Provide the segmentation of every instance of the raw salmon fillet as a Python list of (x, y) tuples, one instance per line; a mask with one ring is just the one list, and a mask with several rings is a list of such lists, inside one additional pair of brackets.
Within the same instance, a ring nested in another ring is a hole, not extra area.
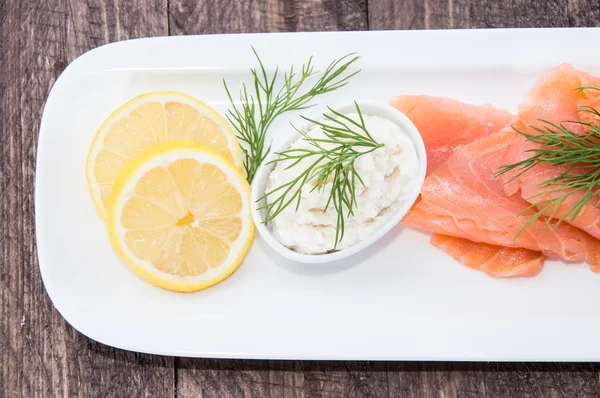
[(465, 265), (475, 270), (479, 270), (490, 276), (498, 278), (506, 278), (528, 276), (536, 276), (542, 269), (545, 258), (543, 254), (538, 251), (516, 248), (511, 248), (478, 242), (474, 242), (466, 239), (434, 233), (431, 237), (431, 243), (449, 254), (455, 259)]
[(600, 264), (600, 241), (580, 230), (565, 223), (560, 224), (556, 229), (549, 228), (543, 236), (540, 232), (545, 222), (543, 216), (535, 225), (537, 232), (533, 233), (528, 229), (513, 239), (524, 225), (523, 218), (519, 215), (528, 203), (518, 195), (506, 196), (502, 181), (494, 176), (516, 133), (509, 127), (495, 134), (479, 139), (458, 149), (449, 160), (432, 173), (426, 180), (422, 190), (420, 200), (403, 220), (412, 225), (434, 232), (493, 245), (520, 248), (541, 252), (548, 256), (570, 261), (586, 261), (594, 266)]
[[(590, 113), (575, 113), (579, 105), (590, 105), (596, 107), (600, 106), (600, 97), (598, 92), (588, 90), (578, 93), (577, 88), (584, 86), (600, 87), (600, 78), (578, 70), (569, 65), (562, 65), (545, 74), (527, 94), (518, 109), (518, 121), (514, 123), (515, 127), (528, 133), (538, 134), (528, 126), (534, 125), (542, 128), (543, 124), (537, 119), (544, 119), (557, 124), (566, 120), (590, 120)], [(503, 175), (502, 180), (508, 183), (504, 186), (507, 195), (519, 194), (526, 200), (533, 202), (554, 197), (561, 193), (555, 193), (531, 198), (541, 191), (539, 185), (562, 172), (566, 168), (542, 164), (528, 171), (513, 181), (509, 182), (517, 173), (513, 172)], [(600, 239), (600, 208), (595, 208), (592, 203), (584, 207), (575, 220), (566, 219), (566, 221)], [(520, 135), (515, 135), (511, 144), (506, 154), (502, 160), (502, 165), (509, 165), (529, 158), (532, 154), (526, 151), (540, 146), (529, 141)], [(583, 194), (575, 193), (559, 206), (555, 218), (561, 218)], [(582, 126), (574, 123), (564, 123), (567, 127), (578, 132), (582, 132)], [(550, 214), (549, 210), (546, 215)]]
[(514, 118), (508, 111), (494, 108), (490, 105), (477, 106), (442, 97), (403, 95), (395, 98), (390, 102), (392, 106), (404, 113), (415, 125), (419, 131), (424, 141), (427, 153), (427, 174), (431, 173), (447, 160), (457, 148), (474, 140), (494, 133), (505, 127)]

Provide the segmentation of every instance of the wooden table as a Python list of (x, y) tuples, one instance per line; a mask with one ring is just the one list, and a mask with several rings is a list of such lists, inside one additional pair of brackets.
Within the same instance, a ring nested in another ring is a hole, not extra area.
[(600, 24), (600, 1), (594, 0), (273, 0), (0, 0), (0, 391), (0, 395), (32, 397), (63, 396), (247, 397), (318, 396), (337, 397), (470, 396), (591, 397), (600, 395), (600, 367), (596, 364), (531, 364), (332, 362), (205, 360), (143, 355), (109, 348), (84, 337), (67, 324), (53, 307), (44, 289), (38, 268), (34, 230), (34, 176), (38, 128), (44, 102), (55, 80), (69, 62), (88, 50), (109, 42), (147, 36), (272, 31), (523, 27), (593, 26)]

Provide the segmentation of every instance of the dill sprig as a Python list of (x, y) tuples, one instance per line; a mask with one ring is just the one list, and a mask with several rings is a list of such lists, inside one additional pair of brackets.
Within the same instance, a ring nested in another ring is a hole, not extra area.
[(358, 182), (364, 187), (364, 182), (355, 168), (355, 163), (358, 158), (383, 146), (374, 139), (366, 128), (361, 110), (355, 101), (358, 120), (353, 119), (328, 107), (330, 114), (323, 114), (324, 120), (318, 121), (302, 116), (304, 120), (321, 128), (325, 136), (324, 138), (313, 138), (304, 131), (294, 128), (310, 146), (309, 148), (291, 148), (278, 153), (278, 157), (268, 164), (286, 161), (291, 162), (284, 170), (298, 166), (303, 160), (310, 159), (311, 161), (294, 179), (265, 193), (259, 200), (276, 197), (259, 209), (266, 209), (265, 223), (270, 222), (295, 201), (295, 210), (299, 210), (303, 189), (310, 189), (310, 191), (330, 189), (329, 197), (323, 210), (324, 214), (332, 205), (337, 214), (335, 241), (333, 251), (337, 248), (338, 243), (343, 239), (345, 219), (354, 215), (354, 210), (357, 206), (356, 189)]
[(270, 151), (270, 145), (266, 146), (265, 140), (267, 131), (275, 119), (285, 112), (301, 110), (309, 107), (309, 102), (315, 97), (333, 91), (346, 85), (351, 77), (357, 74), (360, 70), (349, 73), (345, 72), (359, 57), (353, 53), (333, 61), (324, 71), (313, 85), (303, 91), (306, 81), (311, 77), (318, 74), (314, 69), (312, 56), (298, 71), (292, 66), (283, 76), (283, 82), (278, 82), (279, 68), (271, 75), (266, 70), (256, 50), (252, 48), (259, 65), (259, 70), (251, 69), (253, 83), (250, 89), (243, 83), (239, 98), (240, 104), (236, 105), (225, 80), (222, 80), (231, 105), (226, 117), (237, 132), (238, 139), (243, 143), (242, 148), (244, 155), (243, 164), (247, 179), (251, 183), (257, 170)]
[[(548, 164), (564, 168), (559, 174), (539, 184), (540, 192), (525, 199), (532, 204), (522, 211), (521, 215), (527, 214), (527, 221), (515, 237), (515, 239), (528, 228), (534, 229), (535, 223), (540, 217), (547, 216), (542, 235), (551, 224), (551, 220), (555, 219), (562, 204), (570, 197), (575, 194), (582, 195), (557, 219), (554, 230), (564, 221), (573, 222), (585, 206), (591, 203), (595, 207), (600, 206), (600, 124), (600, 112), (589, 105), (584, 105), (577, 108), (577, 113), (588, 113), (596, 117), (596, 123), (580, 120), (566, 120), (557, 124), (547, 120), (539, 119), (541, 126), (529, 126), (539, 134), (529, 134), (512, 126), (515, 131), (525, 137), (527, 141), (541, 145), (541, 147), (527, 150), (532, 156), (522, 161), (500, 167), (497, 176), (513, 171), (518, 171), (507, 183), (518, 178), (528, 171), (540, 164)], [(578, 133), (567, 127), (567, 123), (582, 125), (583, 133)], [(577, 91), (592, 90), (600, 91), (597, 87), (580, 87)], [(549, 195), (551, 196), (540, 200), (538, 198)]]

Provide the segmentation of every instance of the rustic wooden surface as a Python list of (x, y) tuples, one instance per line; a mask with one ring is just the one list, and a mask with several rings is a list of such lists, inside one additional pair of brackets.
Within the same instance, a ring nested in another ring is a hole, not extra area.
[(56, 78), (69, 62), (87, 50), (106, 43), (130, 38), (163, 35), (273, 31), (458, 28), (489, 27), (588, 26), (600, 25), (600, 2), (596, 0), (207, 0), (0, 0), (0, 396), (13, 397), (85, 396), (113, 397), (338, 397), (453, 397), (485, 396), (496, 397), (600, 397), (600, 366), (596, 364), (530, 364), (253, 361), (198, 360), (135, 354), (106, 347), (82, 336), (68, 325), (53, 307), (43, 288), (38, 268), (34, 232), (33, 186), (38, 128), (44, 101)]

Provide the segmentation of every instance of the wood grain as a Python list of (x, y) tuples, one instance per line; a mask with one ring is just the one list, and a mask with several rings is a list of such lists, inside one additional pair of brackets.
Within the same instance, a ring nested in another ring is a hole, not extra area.
[(278, 398), (283, 397), (379, 397), (388, 396), (388, 384), (386, 372), (386, 364), (381, 362), (350, 362), (266, 361), (237, 361), (181, 359), (178, 368), (178, 397), (193, 397), (199, 394), (205, 397), (228, 397), (233, 396)]
[(502, 364), (468, 363), (368, 362), (338, 362), (210, 360), (180, 359), (178, 370), (177, 397), (228, 397), (232, 396), (259, 397), (467, 397), (595, 397), (600, 395), (600, 386), (598, 380), (600, 364), (558, 364), (524, 363)]
[(33, 184), (38, 127), (43, 105), (52, 84), (68, 63), (87, 50), (109, 42), (131, 38), (172, 34), (333, 30), (564, 26), (595, 26), (600, 24), (600, 3), (596, 0), (553, 0), (547, 1), (505, 0), (368, 0), (297, 0), (38, 0), (0, 0), (0, 206), (0, 390), (0, 396), (46, 397), (50, 396), (255, 397), (475, 397), (593, 397), (600, 396), (600, 364), (529, 364), (263, 361), (180, 359), (136, 354), (104, 346), (81, 335), (69, 326), (52, 306), (44, 290), (38, 268), (34, 234)]
[(164, 36), (168, 35), (168, 21), (167, 17), (168, 0), (72, 0), (64, 2), (68, 20), (64, 27), (67, 31), (65, 49), (68, 63), (84, 52), (101, 45), (117, 41), (143, 37)]
[(600, 392), (598, 381), (598, 372), (600, 368), (597, 364), (564, 364), (518, 363), (497, 364), (481, 363), (388, 363), (389, 396), (441, 397), (445, 396), (456, 397), (537, 397), (541, 398), (552, 397), (596, 397)]
[[(0, 361), (1, 365), (0, 395), (32, 397), (67, 396), (172, 396), (174, 388), (173, 359), (141, 355), (112, 349), (93, 342), (72, 329), (55, 310), (45, 292), (39, 272), (35, 247), (34, 226), (33, 185), (37, 136), (42, 109), (49, 90), (59, 74), (70, 61), (83, 52), (111, 40), (148, 35), (167, 34), (166, 1), (66, 1), (62, 0), (40, 1), (13, 0), (0, 3), (2, 23), (2, 73), (0, 79), (2, 97), (1, 118), (2, 138), (0, 176), (3, 198), (0, 204), (0, 253), (1, 257), (0, 304), (2, 319), (0, 333)], [(91, 23), (93, 14), (100, 21), (98, 26)]]
[(20, 326), (23, 310), (22, 302), (23, 286), (23, 269), (20, 262), (22, 247), (22, 224), (19, 220), (19, 204), (22, 193), (18, 182), (23, 179), (20, 175), (21, 156), (18, 136), (14, 132), (15, 127), (19, 122), (19, 114), (17, 101), (18, 93), (11, 81), (19, 77), (13, 61), (17, 55), (15, 49), (7, 45), (17, 27), (16, 21), (8, 16), (9, 4), (0, 1), (0, 192), (2, 196), (0, 202), (0, 396), (9, 396), (20, 389), (22, 379), (21, 375), (22, 361), (22, 342)]
[(458, 28), (485, 28), (542, 27), (595, 26), (600, 25), (600, 3), (596, 0), (520, 0), (502, 1), (490, 0), (486, 1), (476, 0), (369, 0), (369, 27), (373, 30), (402, 29), (435, 29)]
[(169, 17), (171, 34), (177, 35), (184, 34), (229, 33), (268, 32), (307, 31), (342, 30), (366, 30), (368, 25), (366, 0), (341, 0), (337, 1), (325, 0), (254, 0), (232, 1), (208, 0), (199, 2), (194, 0), (169, 0)]

